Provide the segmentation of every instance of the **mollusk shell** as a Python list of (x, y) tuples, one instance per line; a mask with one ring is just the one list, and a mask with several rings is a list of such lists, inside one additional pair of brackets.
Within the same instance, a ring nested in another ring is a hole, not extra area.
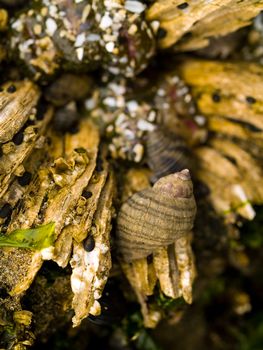
[(162, 177), (182, 170), (188, 167), (191, 163), (191, 159), (190, 152), (186, 144), (182, 138), (161, 129), (158, 128), (153, 131), (149, 132), (147, 136), (146, 146), (147, 150), (147, 162), (153, 173), (154, 180), (157, 180)]
[(192, 229), (196, 211), (196, 206), (193, 194), (192, 183), (189, 172), (186, 168), (183, 171), (169, 175), (158, 180), (152, 188), (146, 189), (136, 193), (127, 200), (122, 206), (118, 215), (117, 224), (117, 243), (123, 259), (128, 262), (148, 256), (159, 248), (170, 244), (187, 233)]

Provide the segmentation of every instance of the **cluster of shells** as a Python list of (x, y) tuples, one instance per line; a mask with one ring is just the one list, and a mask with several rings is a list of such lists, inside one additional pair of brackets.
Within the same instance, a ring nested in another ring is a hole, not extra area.
[[(253, 53), (252, 46), (248, 44), (241, 53), (243, 59), (235, 62), (184, 57), (179, 60), (161, 58), (164, 69), (153, 66), (150, 71), (138, 76), (150, 63), (157, 50), (171, 47), (173, 52), (199, 50), (209, 44), (212, 37), (222, 36), (248, 25), (263, 8), (263, 2), (258, 0), (238, 1), (155, 1), (150, 5), (140, 1), (85, 1), (34, 0), (29, 8), (23, 5), (23, 1), (0, 1), (7, 9), (0, 9), (0, 54), (1, 72), (7, 71), (0, 88), (0, 232), (7, 237), (17, 229), (30, 229), (55, 222), (55, 240), (52, 246), (33, 250), (16, 247), (1, 247), (0, 252), (0, 289), (7, 294), (0, 298), (0, 327), (6, 328), (14, 324), (16, 335), (10, 342), (14, 349), (22, 349), (33, 344), (34, 336), (30, 329), (33, 313), (23, 309), (21, 301), (28, 293), (45, 260), (51, 260), (64, 269), (72, 267), (64, 286), (69, 291), (61, 310), (73, 310), (72, 326), (77, 326), (89, 315), (98, 316), (101, 312), (100, 300), (108, 278), (118, 269), (126, 276), (140, 304), (145, 326), (154, 328), (162, 316), (162, 310), (149, 304), (149, 297), (158, 289), (168, 297), (175, 299), (181, 297), (188, 303), (192, 303), (192, 285), (197, 273), (191, 245), (195, 232), (194, 225), (197, 200), (197, 220), (199, 206), (204, 201), (226, 226), (230, 235), (238, 232), (237, 224), (244, 219), (252, 220), (255, 215), (253, 204), (263, 204), (263, 118), (263, 70), (260, 53)], [(257, 16), (253, 29), (263, 41)], [(94, 78), (86, 72), (100, 68), (100, 78)], [(11, 10), (12, 16), (8, 19), (8, 9), (13, 6), (21, 6), (19, 11)], [(225, 26), (220, 24), (228, 11)], [(234, 50), (232, 41), (227, 49)]]

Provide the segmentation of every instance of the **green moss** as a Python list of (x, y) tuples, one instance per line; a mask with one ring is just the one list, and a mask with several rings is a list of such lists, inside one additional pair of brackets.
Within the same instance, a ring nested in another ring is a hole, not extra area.
[(161, 292), (161, 289), (156, 296), (156, 302), (159, 307), (164, 311), (167, 311), (173, 309), (177, 307), (180, 307), (187, 304), (186, 303), (182, 297), (180, 298), (175, 299), (168, 297)]
[(55, 223), (52, 222), (45, 225), (30, 229), (18, 229), (14, 231), (7, 235), (0, 234), (0, 247), (12, 247), (25, 248), (35, 250), (41, 250), (45, 248), (49, 247), (53, 245), (55, 240)]

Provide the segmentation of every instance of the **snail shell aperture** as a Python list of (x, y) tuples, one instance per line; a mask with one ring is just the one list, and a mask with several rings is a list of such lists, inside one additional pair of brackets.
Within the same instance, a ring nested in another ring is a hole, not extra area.
[(127, 200), (122, 206), (118, 215), (117, 222), (117, 240), (118, 247), (123, 259), (128, 262), (138, 259), (146, 257), (161, 247), (167, 246), (186, 234), (192, 229), (196, 212), (196, 205), (193, 193), (193, 187), (189, 172), (186, 168), (180, 172), (163, 177), (156, 182), (152, 188), (149, 188), (136, 193)]

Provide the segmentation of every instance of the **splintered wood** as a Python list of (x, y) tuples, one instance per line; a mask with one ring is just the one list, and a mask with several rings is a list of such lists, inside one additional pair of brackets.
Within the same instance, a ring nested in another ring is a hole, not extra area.
[(246, 0), (242, 1), (236, 0), (214, 0), (210, 1), (204, 0), (190, 0), (186, 2), (179, 0), (156, 0), (153, 4), (147, 11), (146, 17), (150, 21), (160, 21), (160, 27), (167, 32), (165, 36), (160, 39), (159, 44), (161, 48), (166, 48), (176, 44), (176, 49), (182, 51), (189, 51), (198, 49), (207, 46), (211, 38), (222, 36), (235, 31), (250, 24), (252, 19), (263, 9), (263, 0)]
[[(85, 118), (80, 123), (78, 132), (74, 134), (68, 133), (61, 135), (50, 129), (47, 134), (48, 142), (42, 141), (42, 147), (31, 153), (36, 145), (36, 140), (41, 134), (37, 134), (31, 142), (29, 151), (26, 141), (22, 142), (26, 152), (26, 156), (16, 157), (16, 164), (9, 173), (9, 182), (3, 177), (3, 182), (5, 191), (1, 201), (6, 202), (13, 209), (9, 223), (5, 217), (0, 218), (0, 229), (8, 234), (18, 228), (26, 229), (32, 227), (54, 222), (56, 239), (55, 246), (36, 251), (17, 248), (9, 248), (2, 250), (0, 255), (1, 279), (4, 279), (10, 295), (20, 295), (28, 289), (40, 268), (44, 260), (53, 260), (63, 267), (67, 265), (71, 259), (72, 272), (71, 283), (73, 294), (72, 308), (76, 312), (73, 321), (74, 326), (78, 325), (89, 313), (96, 314), (100, 312), (99, 301), (111, 267), (111, 261), (109, 235), (111, 228), (111, 218), (113, 213), (112, 202), (115, 191), (115, 181), (106, 159), (105, 151), (98, 152), (100, 139), (97, 127)], [(15, 171), (18, 166), (22, 167), (22, 174), (26, 171), (31, 174), (28, 183), (19, 183)], [(91, 236), (94, 241), (94, 247), (88, 248), (85, 240)], [(43, 116), (41, 123), (50, 118), (51, 113), (48, 109), (47, 117)], [(17, 205), (20, 195), (22, 198)], [(38, 132), (42, 130), (40, 125)]]

